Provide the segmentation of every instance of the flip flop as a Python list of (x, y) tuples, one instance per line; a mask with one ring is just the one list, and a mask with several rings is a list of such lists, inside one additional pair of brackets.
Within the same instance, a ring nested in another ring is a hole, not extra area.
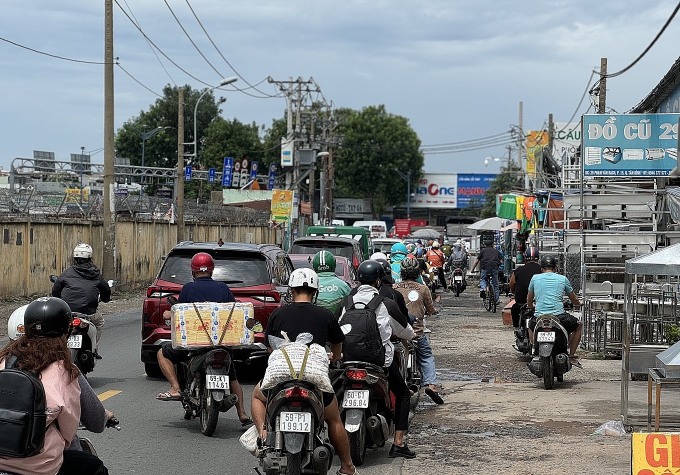
[(444, 400), (441, 397), (438, 392), (428, 387), (428, 388), (425, 389), (425, 393), (432, 399), (432, 401), (439, 405), (444, 404)]
[(253, 420), (249, 418), (245, 420), (240, 420), (242, 427), (246, 427), (255, 423), (252, 421)]
[(573, 367), (574, 366), (582, 369), (583, 367), (578, 357), (570, 357), (570, 361)]
[(182, 396), (180, 394), (174, 395), (168, 391), (165, 392), (161, 393), (159, 393), (156, 397), (156, 399), (162, 401), (180, 401), (182, 400)]

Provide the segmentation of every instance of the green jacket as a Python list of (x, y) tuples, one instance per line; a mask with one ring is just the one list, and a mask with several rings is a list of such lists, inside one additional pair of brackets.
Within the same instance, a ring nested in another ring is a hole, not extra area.
[(319, 290), (316, 304), (331, 311), (333, 315), (341, 304), (344, 297), (348, 296), (351, 290), (350, 286), (333, 272), (319, 272)]

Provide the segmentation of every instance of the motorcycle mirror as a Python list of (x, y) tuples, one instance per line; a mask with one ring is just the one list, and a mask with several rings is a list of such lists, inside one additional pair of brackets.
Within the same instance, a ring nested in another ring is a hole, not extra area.
[(177, 298), (175, 295), (170, 295), (166, 297), (166, 301), (172, 306), (178, 303), (178, 299)]
[(57, 279), (57, 276), (55, 275), (49, 275), (49, 280), (53, 283), (55, 283)]
[(107, 281), (108, 286), (112, 288), (115, 286), (116, 282), (116, 281), (111, 279)]

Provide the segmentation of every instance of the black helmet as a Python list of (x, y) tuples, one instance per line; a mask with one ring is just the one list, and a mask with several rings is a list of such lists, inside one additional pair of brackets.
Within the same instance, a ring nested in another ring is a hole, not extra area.
[(27, 336), (57, 337), (68, 334), (72, 320), (72, 313), (67, 303), (60, 298), (52, 297), (42, 297), (30, 303), (26, 308), (24, 315), (24, 324)]
[(384, 282), (388, 284), (393, 284), (394, 282), (393, 278), (392, 277), (392, 271), (391, 266), (387, 260), (388, 259), (377, 258), (379, 259), (374, 259), (375, 261), (380, 263), (382, 266), (384, 274), (383, 279)]
[(357, 270), (357, 277), (359, 281), (363, 284), (372, 284), (378, 280), (382, 280), (385, 274), (385, 272), (381, 263), (373, 260), (366, 260), (360, 264)]
[(554, 256), (550, 255), (545, 255), (541, 257), (540, 262), (540, 267), (543, 268), (557, 268), (557, 262)]

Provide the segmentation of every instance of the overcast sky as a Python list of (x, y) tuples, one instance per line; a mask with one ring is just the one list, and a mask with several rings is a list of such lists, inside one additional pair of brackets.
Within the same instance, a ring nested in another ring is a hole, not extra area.
[[(114, 0), (114, 54), (129, 73), (158, 95), (166, 84), (188, 84), (198, 89), (206, 86), (187, 75), (151, 47), (120, 8), (136, 19), (145, 34), (172, 60), (198, 79), (214, 86), (221, 78), (235, 75), (220, 54), (252, 85), (270, 76), (277, 79), (314, 77), (325, 97), (337, 107), (360, 108), (384, 103), (388, 112), (406, 117), (424, 145), (469, 141), (503, 133), (519, 122), (519, 101), (524, 102), (523, 130), (542, 129), (550, 112), (561, 123), (571, 118), (601, 57), (608, 57), (609, 73), (622, 69), (639, 55), (662, 27), (676, 5), (676, 0), (625, 2), (618, 0), (495, 0), (335, 0)], [(33, 150), (55, 151), (57, 159), (67, 160), (83, 146), (87, 152), (103, 148), (103, 66), (55, 59), (0, 41), (0, 93), (2, 114), (0, 165), (6, 170), (15, 157), (32, 157)], [(2, 0), (0, 4), (0, 38), (48, 53), (82, 61), (103, 62), (104, 0)], [(649, 53), (630, 71), (607, 82), (607, 106), (623, 114), (650, 92), (680, 55), (680, 17), (676, 19)], [(284, 98), (254, 98), (237, 91), (224, 91), (223, 117), (267, 125), (284, 114)], [(484, 167), (484, 157), (508, 155), (504, 144), (492, 148), (452, 154), (425, 155), (425, 172), (496, 172), (499, 163)], [(155, 95), (115, 67), (115, 128), (155, 102)], [(201, 57), (173, 17), (165, 1), (217, 72)], [(212, 45), (189, 8), (189, 4), (219, 49), (219, 53)], [(269, 95), (277, 92), (266, 81), (258, 87)], [(591, 104), (587, 95), (575, 121)], [(91, 161), (103, 163), (103, 152), (94, 154)]]

